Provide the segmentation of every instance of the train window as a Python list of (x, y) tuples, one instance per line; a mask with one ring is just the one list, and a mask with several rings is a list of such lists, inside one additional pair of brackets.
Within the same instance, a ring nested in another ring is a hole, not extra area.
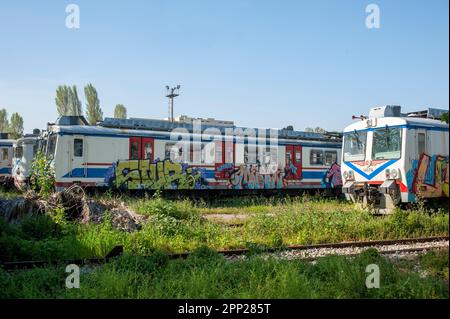
[(257, 162), (257, 154), (256, 146), (254, 145), (249, 146), (247, 143), (244, 148), (244, 163), (246, 164), (248, 163), (253, 164)]
[(166, 143), (165, 148), (165, 159), (171, 159), (175, 156), (171, 154), (174, 154), (175, 152), (175, 143)]
[(231, 142), (225, 142), (225, 163), (233, 163), (233, 143)]
[(286, 152), (286, 166), (290, 166), (292, 163), (291, 152)]
[(337, 151), (325, 151), (325, 164), (326, 166), (330, 166), (336, 162), (337, 162)]
[(0, 160), (8, 160), (8, 149), (6, 148), (2, 148), (0, 154)]
[(312, 149), (310, 153), (310, 165), (323, 165), (324, 163), (324, 157), (323, 150)]
[(270, 164), (271, 162), (271, 151), (270, 147), (267, 147), (263, 149), (264, 153), (263, 151), (263, 161), (261, 161), (265, 164)]
[(297, 164), (301, 162), (301, 154), (300, 150), (296, 150), (295, 155), (295, 159)]
[(144, 159), (148, 159), (152, 160), (153, 158), (153, 148), (152, 143), (148, 142), (144, 144)]
[(215, 145), (215, 162), (217, 163), (221, 163), (223, 162), (223, 158), (222, 143), (220, 142), (216, 142)]
[(132, 141), (130, 147), (131, 147), (130, 158), (132, 160), (138, 160), (139, 158), (139, 145), (138, 141)]
[(49, 159), (53, 159), (56, 148), (57, 137), (55, 134), (51, 134), (48, 139), (47, 150), (47, 155)]
[(83, 155), (83, 139), (74, 139), (74, 157), (82, 157)]
[(418, 133), (418, 152), (419, 156), (425, 153), (425, 133)]
[(16, 146), (14, 150), (14, 157), (17, 159), (21, 159), (23, 156), (23, 147), (21, 146)]
[(367, 132), (359, 132), (355, 131), (350, 133), (346, 133), (344, 137), (344, 161), (361, 161), (365, 160), (365, 156), (367, 139)]
[(390, 128), (387, 126), (384, 128), (379, 128), (374, 130), (373, 136), (372, 159), (374, 160), (391, 159), (395, 159), (400, 158), (401, 152), (401, 128)]
[(34, 158), (38, 151), (39, 150), (38, 145), (37, 143), (33, 145), (33, 158)]
[[(166, 143), (165, 148), (165, 159), (169, 159), (173, 162), (178, 163), (182, 162), (184, 160), (183, 146), (181, 145), (176, 145), (178, 144), (173, 142), (171, 143)], [(186, 157), (190, 154), (186, 153)], [(187, 144), (186, 147), (190, 147)]]

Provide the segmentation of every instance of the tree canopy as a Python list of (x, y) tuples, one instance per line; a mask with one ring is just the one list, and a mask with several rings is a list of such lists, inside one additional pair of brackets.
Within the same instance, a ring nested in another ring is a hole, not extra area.
[(13, 139), (17, 139), (23, 136), (24, 126), (23, 128), (24, 123), (23, 118), (16, 112), (11, 115), (10, 126), (10, 130), (11, 136)]
[(81, 103), (78, 97), (77, 90), (75, 85), (71, 87), (64, 85), (62, 86), (58, 86), (56, 93), (55, 102), (57, 106), (57, 112), (59, 116), (70, 115), (82, 115), (82, 110)]
[(114, 118), (118, 118), (125, 119), (127, 118), (127, 111), (126, 107), (122, 104), (118, 104), (115, 106), (114, 113)]
[(2, 108), (1, 110), (0, 108), (0, 132), (5, 132), (7, 131), (9, 127), (8, 114), (6, 110), (7, 109)]
[(84, 89), (86, 100), (86, 114), (88, 122), (92, 125), (95, 125), (98, 121), (102, 121), (103, 117), (103, 113), (100, 107), (100, 102), (98, 98), (97, 90), (94, 88), (92, 84), (87, 84)]

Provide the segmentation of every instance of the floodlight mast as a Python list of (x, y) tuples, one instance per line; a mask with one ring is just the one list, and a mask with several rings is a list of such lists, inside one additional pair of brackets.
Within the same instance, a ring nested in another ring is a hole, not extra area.
[(178, 85), (175, 87), (170, 88), (170, 87), (166, 85), (166, 97), (168, 98), (169, 106), (169, 118), (168, 118), (170, 122), (174, 122), (173, 109), (174, 98), (180, 95), (178, 93), (181, 86), (179, 85)]

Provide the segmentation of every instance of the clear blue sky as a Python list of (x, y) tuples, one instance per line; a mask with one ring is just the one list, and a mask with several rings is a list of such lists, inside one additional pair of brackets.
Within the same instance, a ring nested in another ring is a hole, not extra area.
[[(36, 127), (45, 128), (46, 122), (56, 120), (55, 89), (59, 84), (76, 84), (84, 105), (83, 86), (90, 82), (97, 88), (104, 115), (111, 116), (116, 103), (123, 103), (132, 117), (162, 118), (168, 116), (164, 85), (182, 84), (181, 95), (175, 101), (175, 114), (234, 120), (237, 125), (279, 128), (292, 123), (296, 129), (314, 126), (340, 130), (351, 122), (351, 115), (366, 113), (372, 105), (397, 104), (410, 111), (428, 107), (449, 108), (449, 25), (447, 0), (411, 1), (340, 0), (308, 1), (227, 0), (113, 1), (17, 1), (1, 1), (0, 8), (0, 108), (7, 108), (9, 114), (17, 110), (24, 116), (26, 133)], [(378, 3), (381, 13), (381, 29), (367, 29), (365, 8), (368, 3)], [(70, 2), (80, 6), (80, 29), (67, 29), (65, 8)]]

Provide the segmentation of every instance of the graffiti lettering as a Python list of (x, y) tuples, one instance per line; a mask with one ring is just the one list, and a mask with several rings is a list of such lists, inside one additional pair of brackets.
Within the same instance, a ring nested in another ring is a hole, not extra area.
[(329, 186), (333, 187), (342, 186), (341, 169), (340, 165), (335, 162), (327, 171), (325, 176), (326, 180), (326, 182), (332, 184)]
[(413, 176), (411, 188), (410, 188), (414, 194), (419, 194), (425, 197), (443, 197), (441, 196), (449, 197), (449, 174), (448, 157), (437, 155), (430, 156), (426, 154), (422, 154), (419, 160), (413, 163)]
[(116, 166), (115, 171), (115, 183), (118, 188), (135, 189), (200, 189), (206, 184), (204, 180), (204, 171), (200, 168), (193, 168), (183, 163), (173, 163), (169, 158), (162, 161), (158, 159), (153, 162), (149, 160), (135, 160), (119, 161)]

